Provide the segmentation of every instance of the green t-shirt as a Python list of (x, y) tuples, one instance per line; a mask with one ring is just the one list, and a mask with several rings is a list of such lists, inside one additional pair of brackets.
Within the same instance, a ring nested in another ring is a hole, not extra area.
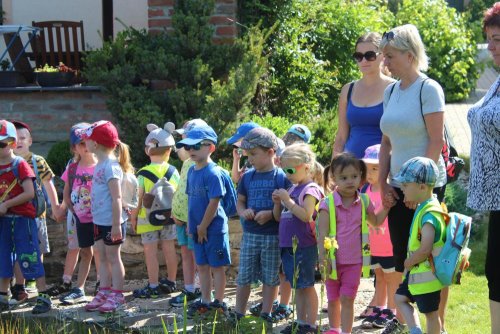
[(188, 222), (188, 196), (186, 193), (187, 180), (188, 170), (194, 163), (190, 158), (184, 161), (181, 169), (180, 178), (177, 188), (173, 198), (172, 209), (172, 213), (175, 218), (184, 222)]

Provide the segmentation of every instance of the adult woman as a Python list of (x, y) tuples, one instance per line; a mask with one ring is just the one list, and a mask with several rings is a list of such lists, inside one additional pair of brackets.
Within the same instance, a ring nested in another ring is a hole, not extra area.
[[(492, 333), (499, 334), (500, 330), (500, 281), (500, 270), (497, 257), (500, 253), (500, 244), (496, 239), (500, 233), (500, 154), (500, 75), (483, 99), (474, 105), (468, 112), (468, 121), (471, 128), (472, 140), (470, 160), (471, 162), (469, 186), (467, 201), (467, 206), (477, 210), (490, 211), (487, 253), (485, 267), (485, 272), (488, 279)], [(483, 28), (486, 33), (488, 44), (488, 48), (496, 65), (500, 67), (500, 2), (498, 2), (485, 12), (483, 23)]]
[(385, 89), (393, 80), (382, 73), (382, 64), (383, 58), (379, 51), (379, 46), (381, 39), (380, 33), (372, 32), (364, 35), (359, 38), (356, 43), (356, 51), (353, 56), (357, 63), (362, 76), (360, 80), (344, 85), (339, 98), (338, 125), (338, 129), (333, 147), (333, 155), (346, 151), (351, 152), (359, 158), (363, 157), (366, 148), (380, 143), (382, 135), (379, 125), (383, 110), (383, 93)]
[[(379, 158), (379, 177), (383, 198), (388, 195), (393, 196), (396, 201), (395, 206), (391, 208), (388, 218), (390, 235), (393, 246), (393, 253), (397, 272), (403, 274), (408, 242), (409, 231), (416, 203), (405, 200), (401, 187), (393, 178), (404, 163), (412, 157), (423, 156), (433, 159), (438, 164), (439, 174), (434, 192), (438, 195), (438, 200), (443, 201), (446, 179), (445, 165), (440, 153), (444, 142), (444, 108), (445, 104), (443, 90), (437, 82), (428, 78), (420, 71), (425, 71), (428, 67), (428, 61), (422, 41), (416, 27), (412, 25), (404, 25), (393, 29), (383, 35), (380, 47), (385, 58), (385, 64), (393, 75), (400, 79), (395, 84), (388, 87), (384, 94), (384, 111), (380, 125), (383, 134)], [(440, 307), (440, 313), (444, 319), (444, 307)]]

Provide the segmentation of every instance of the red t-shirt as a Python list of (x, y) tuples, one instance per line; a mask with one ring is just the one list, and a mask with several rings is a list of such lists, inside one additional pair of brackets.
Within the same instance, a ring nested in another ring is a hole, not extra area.
[[(18, 165), (18, 173), (20, 184), (18, 181), (11, 191), (7, 194), (6, 200), (16, 197), (24, 191), (21, 184), (26, 178), (35, 178), (35, 174), (26, 161), (21, 160)], [(36, 213), (35, 208), (31, 201), (22, 204), (14, 207), (9, 208), (7, 214), (13, 214), (27, 217), (31, 218), (35, 218)], [(0, 175), (0, 198), (16, 178), (13, 171), (9, 171)], [(12, 163), (5, 165), (0, 165), (0, 170), (6, 169), (10, 167)]]

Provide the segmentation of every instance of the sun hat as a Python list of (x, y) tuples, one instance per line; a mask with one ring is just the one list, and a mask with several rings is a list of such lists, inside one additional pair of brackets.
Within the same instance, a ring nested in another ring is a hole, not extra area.
[(362, 159), (365, 163), (376, 164), (380, 163), (379, 162), (380, 143), (375, 145), (369, 146), (365, 151), (364, 157)]
[(245, 137), (246, 134), (253, 129), (261, 126), (254, 122), (248, 122), (240, 125), (237, 130), (235, 134), (228, 139), (227, 142), (229, 144), (234, 144), (240, 140), (241, 138)]
[(257, 127), (249, 131), (244, 137), (241, 143), (241, 148), (247, 150), (252, 149), (258, 147), (270, 148), (276, 151), (279, 147), (276, 135), (270, 130), (266, 128), (261, 127)]
[(175, 141), (172, 134), (175, 130), (175, 124), (171, 122), (165, 123), (163, 129), (154, 124), (148, 124), (146, 127), (149, 133), (145, 140), (145, 145), (152, 148), (157, 147), (169, 147), (175, 145)]
[(82, 141), (83, 140), (89, 139), (94, 141), (99, 144), (109, 148), (113, 148), (117, 146), (120, 142), (117, 130), (115, 126), (109, 121), (102, 120), (94, 123), (90, 126), (85, 129), (83, 129), (76, 132), (81, 136)]
[(429, 186), (434, 186), (438, 177), (439, 171), (437, 166), (433, 160), (425, 157), (414, 157), (403, 164), (399, 172), (394, 178), (394, 180), (400, 183), (410, 183), (425, 184)]
[(208, 140), (217, 145), (217, 135), (213, 129), (209, 126), (198, 126), (193, 128), (189, 131), (185, 133), (187, 137), (176, 143), (176, 148), (180, 148), (187, 145), (194, 145), (204, 140)]
[(16, 129), (13, 123), (10, 122), (5, 120), (0, 120), (0, 140), (4, 140), (10, 138), (14, 139), (12, 140), (17, 140), (17, 134)]
[(311, 136), (311, 132), (307, 126), (300, 124), (294, 124), (288, 129), (287, 133), (291, 133), (294, 134), (304, 141), (305, 143), (309, 143)]
[(189, 131), (193, 128), (197, 126), (208, 126), (208, 125), (204, 120), (197, 118), (199, 119), (193, 119), (186, 122), (184, 124), (182, 128), (174, 130), (174, 133), (180, 135), (182, 135)]
[(71, 127), (70, 132), (70, 145), (73, 146), (79, 144), (82, 140), (80, 131), (91, 126), (91, 123), (82, 122), (76, 124)]

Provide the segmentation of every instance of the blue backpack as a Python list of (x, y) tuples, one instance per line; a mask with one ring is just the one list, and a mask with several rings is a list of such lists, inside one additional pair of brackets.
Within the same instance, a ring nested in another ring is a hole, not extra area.
[(221, 200), (221, 204), (227, 217), (229, 218), (237, 215), (237, 211), (236, 207), (237, 201), (237, 192), (235, 188), (234, 184), (228, 171), (214, 163), (213, 162), (212, 166), (218, 168), (221, 172), (223, 182), (225, 190), (225, 194), (223, 196)]

